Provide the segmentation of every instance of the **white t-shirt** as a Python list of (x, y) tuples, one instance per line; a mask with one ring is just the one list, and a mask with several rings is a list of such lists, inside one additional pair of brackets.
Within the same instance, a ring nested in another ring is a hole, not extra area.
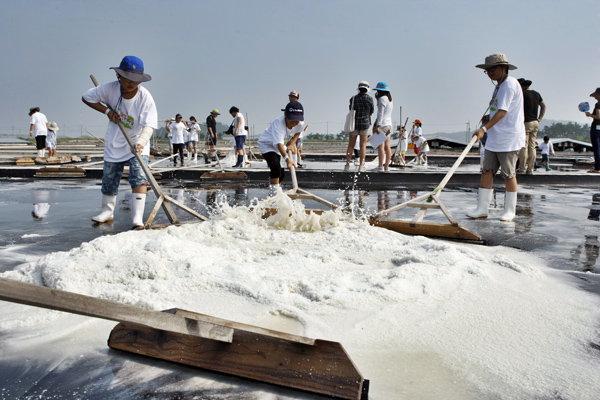
[(186, 125), (182, 122), (176, 123), (177, 122), (172, 122), (169, 126), (169, 128), (172, 134), (172, 144), (181, 144), (185, 143), (185, 134), (187, 131)]
[(415, 141), (414, 142), (414, 147), (417, 148), (421, 148), (421, 145), (422, 147), (425, 142), (425, 144), (424, 148), (420, 149), (419, 152), (420, 153), (426, 153), (430, 151), (429, 145), (428, 144), (426, 140), (423, 136), (419, 136), (417, 140)]
[(271, 124), (260, 137), (257, 144), (261, 153), (264, 154), (270, 152), (275, 152), (281, 155), (279, 151), (278, 144), (283, 144), (288, 137), (293, 137), (296, 133), (300, 133), (303, 129), (302, 124), (299, 124), (291, 129), (288, 129), (285, 122), (285, 115), (282, 115)]
[[(135, 144), (143, 129), (146, 126), (157, 129), (157, 111), (155, 103), (149, 91), (140, 85), (136, 94), (132, 99), (122, 99), (118, 104), (121, 97), (121, 89), (119, 81), (113, 81), (88, 90), (83, 96), (85, 100), (91, 103), (95, 103), (102, 102), (109, 105), (114, 109), (118, 105), (118, 112), (122, 121), (132, 140)], [(105, 139), (104, 160), (110, 162), (124, 162), (134, 157), (128, 144), (118, 125), (110, 121), (105, 134)], [(150, 149), (150, 142), (142, 150), (142, 155), (149, 155)]]
[(31, 117), (30, 124), (34, 124), (33, 131), (34, 136), (47, 136), (47, 124), (48, 122), (46, 116), (40, 112), (35, 112)]
[(546, 143), (542, 141), (539, 146), (540, 149), (542, 154), (550, 155), (549, 154), (555, 155), (552, 143), (550, 139), (548, 143)]
[(422, 136), (422, 128), (420, 127), (416, 127), (414, 131), (415, 134), (419, 136)]
[[(300, 134), (298, 138), (299, 141), (302, 137), (303, 137), (305, 125), (305, 123), (304, 121), (300, 121), (296, 128), (297, 128), (300, 130)], [(295, 134), (291, 134), (287, 137), (286, 141), (288, 141), (292, 139)], [(294, 131), (297, 131), (295, 128)]]
[(498, 110), (504, 110), (508, 112), (499, 122), (488, 130), (488, 136), (485, 148), (490, 151), (501, 152), (518, 151), (525, 146), (525, 137), (523, 95), (519, 82), (513, 77), (509, 76), (494, 92), (490, 107), (490, 118), (491, 120)]
[(378, 99), (377, 104), (377, 125), (381, 127), (388, 126), (392, 126), (392, 122), (393, 102), (390, 102), (388, 98), (384, 95)]
[(401, 146), (400, 150), (403, 151), (407, 151), (408, 147), (408, 133), (405, 129), (404, 133), (400, 133), (400, 146)]
[[(247, 136), (247, 132), (244, 127), (245, 127), (244, 118), (242, 113), (238, 112), (234, 118), (233, 124), (234, 128), (233, 127), (234, 136)], [(238, 122), (240, 125), (240, 130), (236, 132), (238, 126)]]
[(199, 134), (201, 130), (200, 125), (197, 123), (195, 123), (190, 126), (189, 141), (198, 141), (199, 139)]

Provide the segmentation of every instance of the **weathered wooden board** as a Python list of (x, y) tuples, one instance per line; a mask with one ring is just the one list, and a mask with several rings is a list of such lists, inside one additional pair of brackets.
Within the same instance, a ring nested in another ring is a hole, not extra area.
[[(357, 400), (366, 398), (363, 394), (364, 379), (340, 343), (315, 339), (313, 346), (234, 327), (233, 342), (226, 343), (165, 331), (121, 323), (116, 326), (111, 333), (108, 344), (112, 348), (191, 366), (247, 378), (255, 380), (345, 399)], [(176, 313), (183, 312), (177, 309)]]
[(16, 161), (16, 165), (18, 166), (35, 165), (35, 162), (33, 158), (28, 158), (24, 157), (26, 158), (18, 158)]
[(86, 176), (86, 170), (80, 167), (42, 167), (37, 170), (35, 174), (36, 177), (60, 177), (64, 178), (73, 177), (82, 177)]
[(210, 171), (201, 175), (201, 179), (248, 179), (248, 175), (241, 171)]
[(416, 235), (463, 240), (482, 241), (481, 236), (460, 225), (455, 225), (435, 223), (426, 223), (420, 222), (414, 223), (411, 221), (380, 219), (374, 218), (369, 220), (369, 223), (374, 226), (380, 227), (405, 234)]
[(196, 335), (212, 339), (216, 341), (224, 341), (231, 342), (233, 335), (233, 329), (231, 328), (173, 314), (149, 310), (133, 306), (92, 297), (12, 280), (0, 277), (0, 300), (72, 313), (87, 316), (121, 322), (126, 322), (161, 329), (170, 330), (187, 336)]

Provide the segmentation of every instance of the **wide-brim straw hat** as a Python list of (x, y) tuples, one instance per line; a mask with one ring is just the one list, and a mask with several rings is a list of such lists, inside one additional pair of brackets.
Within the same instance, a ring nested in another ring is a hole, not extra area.
[(476, 68), (487, 69), (500, 65), (507, 65), (509, 70), (514, 70), (518, 68), (516, 66), (509, 63), (505, 54), (501, 53), (496, 53), (486, 57), (484, 64), (476, 65)]
[(49, 129), (56, 132), (57, 131), (59, 130), (59, 127), (57, 123), (55, 122), (51, 122), (50, 124), (49, 122), (48, 129)]

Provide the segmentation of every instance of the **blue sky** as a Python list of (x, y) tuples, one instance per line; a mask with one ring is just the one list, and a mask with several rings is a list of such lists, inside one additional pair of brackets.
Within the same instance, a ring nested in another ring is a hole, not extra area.
[(510, 62), (518, 66), (512, 76), (529, 78), (548, 104), (547, 119), (589, 122), (577, 109), (578, 102), (594, 100), (588, 96), (600, 83), (600, 2), (596, 0), (554, 1), (403, 1), (258, 0), (254, 1), (111, 1), (3, 1), (0, 19), (0, 43), (3, 55), (0, 104), (0, 133), (28, 132), (28, 108), (37, 106), (66, 133), (75, 137), (85, 128), (102, 136), (106, 126), (106, 117), (86, 107), (80, 100), (82, 93), (92, 85), (88, 75), (94, 73), (101, 83), (114, 80), (114, 72), (108, 67), (117, 66), (124, 55), (140, 56), (153, 80), (145, 85), (156, 99), (160, 119), (167, 119), (178, 113), (203, 120), (214, 107), (222, 111), (221, 122), (231, 122), (227, 110), (234, 105), (247, 114), (257, 136), (280, 114), (290, 90), (299, 90), (311, 132), (339, 133), (351, 98), (360, 80), (388, 82), (394, 99), (394, 119), (398, 122), (402, 105), (403, 118), (422, 119), (425, 133), (462, 131), (470, 121), (472, 130), (484, 111), (494, 86), (475, 65), (483, 62), (487, 54), (505, 52)]

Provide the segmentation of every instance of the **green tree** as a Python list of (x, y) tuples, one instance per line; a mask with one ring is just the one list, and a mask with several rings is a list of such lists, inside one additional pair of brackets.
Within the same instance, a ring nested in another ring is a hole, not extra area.
[(551, 125), (546, 126), (542, 129), (538, 135), (538, 137), (548, 136), (552, 138), (568, 138), (576, 140), (585, 141), (589, 141), (589, 134), (590, 126), (587, 124), (581, 125), (577, 123), (573, 122), (564, 123), (558, 122)]

